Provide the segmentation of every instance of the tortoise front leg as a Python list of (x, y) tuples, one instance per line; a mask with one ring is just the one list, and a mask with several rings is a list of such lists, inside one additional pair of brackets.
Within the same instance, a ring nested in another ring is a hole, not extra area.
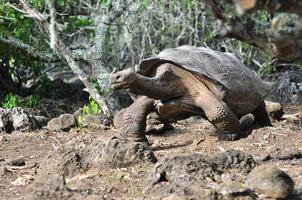
[(223, 101), (219, 99), (210, 91), (206, 88), (203, 89), (201, 94), (196, 98), (196, 103), (204, 112), (207, 119), (213, 124), (214, 124), (218, 131), (217, 136), (218, 134), (219, 139), (226, 140), (235, 140), (239, 138), (240, 136), (240, 123), (238, 118)]
[(148, 114), (154, 111), (155, 107), (155, 100), (145, 96), (140, 96), (127, 108), (123, 109), (117, 113), (114, 119), (114, 126), (117, 128), (121, 129), (121, 133), (122, 137), (124, 137), (136, 142), (148, 142), (146, 136), (145, 137), (146, 122), (146, 118)]

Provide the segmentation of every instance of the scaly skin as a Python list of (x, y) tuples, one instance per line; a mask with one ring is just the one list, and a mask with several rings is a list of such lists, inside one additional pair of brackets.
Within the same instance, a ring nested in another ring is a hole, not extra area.
[[(147, 115), (154, 110), (157, 111), (160, 116), (170, 116), (166, 113), (171, 113), (170, 107), (180, 115), (184, 115), (191, 112), (194, 116), (196, 113), (196, 107), (202, 111), (198, 114), (203, 114), (211, 123), (215, 125), (219, 132), (218, 137), (224, 140), (233, 140), (238, 139), (240, 132), (240, 123), (238, 118), (236, 115), (220, 97), (216, 95), (210, 90), (211, 86), (215, 87), (212, 83), (207, 82), (197, 75), (178, 66), (169, 63), (165, 63), (157, 67), (153, 77), (147, 77), (128, 71), (122, 71), (115, 74), (111, 77), (111, 83), (116, 84), (123, 83), (124, 88), (129, 88), (131, 92), (142, 96), (135, 100), (133, 104), (129, 107), (120, 111), (115, 118), (115, 126), (122, 128), (122, 135), (136, 141), (147, 141), (145, 136), (146, 120)], [(173, 98), (173, 104), (169, 105), (166, 110), (155, 106), (155, 99), (166, 100), (170, 99)], [(260, 119), (261, 115), (265, 113), (262, 107), (260, 105), (254, 113), (256, 119)], [(268, 124), (269, 119), (264, 119), (263, 124)]]
[(114, 119), (114, 126), (117, 128), (121, 129), (121, 136), (137, 142), (147, 142), (147, 138), (145, 136), (146, 122), (146, 118), (148, 114), (154, 111), (155, 107), (155, 100), (145, 96), (139, 96), (134, 102), (134, 103), (127, 108), (123, 109), (117, 113)]

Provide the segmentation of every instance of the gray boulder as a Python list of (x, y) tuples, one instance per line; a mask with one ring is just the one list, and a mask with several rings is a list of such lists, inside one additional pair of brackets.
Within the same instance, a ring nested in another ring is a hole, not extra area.
[(294, 183), (290, 176), (281, 170), (274, 166), (270, 165), (262, 165), (253, 169), (247, 176), (246, 182), (247, 186), (253, 190), (254, 190), (259, 193), (267, 195), (269, 197), (276, 199), (282, 199), (290, 195), (293, 191), (294, 187)]
[(30, 114), (23, 109), (19, 107), (11, 109), (6, 109), (0, 108), (0, 132), (3, 132), (10, 133), (14, 131), (19, 131), (23, 132), (33, 130), (40, 127), (38, 122), (35, 118), (35, 117)]
[(76, 126), (76, 120), (74, 116), (75, 115), (69, 114), (63, 114), (58, 117), (59, 118), (54, 118), (48, 122), (47, 127), (48, 130), (51, 131), (61, 131), (59, 130), (65, 131), (69, 131), (71, 128)]
[(104, 168), (121, 168), (133, 166), (140, 163), (146, 163), (144, 162), (155, 163), (157, 159), (154, 154), (148, 146), (142, 143), (137, 142), (133, 142), (125, 139), (116, 137), (112, 137), (108, 142), (100, 142), (97, 149), (94, 153), (96, 156), (93, 162), (97, 167)]
[(277, 82), (273, 91), (269, 96), (272, 100), (285, 104), (297, 104), (302, 102), (302, 71), (297, 69), (292, 69), (285, 71), (278, 74), (277, 77), (278, 77)]
[(96, 115), (91, 115), (85, 118), (83, 123), (82, 126), (110, 126), (112, 123), (112, 121), (107, 117), (102, 114), (94, 114)]

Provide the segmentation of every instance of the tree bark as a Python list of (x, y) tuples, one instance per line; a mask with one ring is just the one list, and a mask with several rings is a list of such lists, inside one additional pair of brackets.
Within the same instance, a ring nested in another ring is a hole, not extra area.
[[(234, 0), (234, 2), (236, 6), (238, 11), (242, 13), (242, 14), (249, 11), (260, 10), (266, 10), (270, 13), (281, 12), (294, 13), (301, 16), (302, 14), (302, 1), (298, 0)], [(226, 0), (226, 2), (231, 2), (228, 0)]]

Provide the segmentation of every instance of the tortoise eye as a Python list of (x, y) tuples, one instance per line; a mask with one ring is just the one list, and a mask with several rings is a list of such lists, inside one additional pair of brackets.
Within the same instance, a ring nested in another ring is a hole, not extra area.
[(120, 77), (122, 76), (118, 75), (116, 77), (117, 80), (121, 78)]

